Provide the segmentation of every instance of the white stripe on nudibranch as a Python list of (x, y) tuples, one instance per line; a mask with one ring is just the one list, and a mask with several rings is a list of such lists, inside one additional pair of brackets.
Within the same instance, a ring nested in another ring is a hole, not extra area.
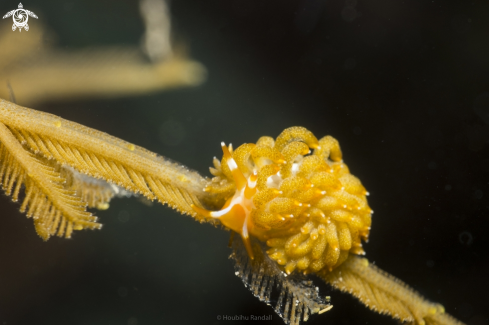
[(295, 176), (295, 174), (299, 171), (299, 167), (301, 165), (298, 163), (293, 163), (292, 166), (291, 170), (294, 176)]
[(232, 207), (232, 205), (229, 206), (225, 209), (217, 211), (214, 211), (210, 213), (211, 216), (215, 218), (218, 218), (222, 216), (230, 211)]
[[(232, 158), (228, 160), (227, 163), (231, 171), (238, 169), (238, 167), (234, 159)], [(226, 147), (225, 143), (223, 142), (221, 142), (221, 146)], [(229, 146), (232, 148), (232, 144), (230, 142)], [(230, 152), (232, 151), (230, 150), (229, 150)]]
[[(252, 181), (251, 182), (250, 178), (248, 178), (247, 183), (248, 187), (251, 189), (255, 188), (257, 181), (258, 180)], [(253, 175), (256, 175), (256, 172), (254, 172)]]
[(237, 169), (238, 169), (238, 167), (234, 159), (232, 158), (227, 160), (227, 163), (231, 171), (233, 171)]
[(249, 213), (248, 213), (243, 224), (242, 230), (242, 234), (241, 235), (245, 238), (249, 238), (248, 229), (248, 221)]

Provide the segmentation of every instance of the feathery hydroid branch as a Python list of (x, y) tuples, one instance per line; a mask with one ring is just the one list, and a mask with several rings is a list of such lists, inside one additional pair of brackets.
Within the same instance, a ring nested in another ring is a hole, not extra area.
[(7, 195), (11, 195), (13, 187), (13, 201), (18, 201), (19, 190), (24, 184), (26, 194), (21, 207), (21, 212), (26, 212), (28, 217), (33, 217), (36, 230), (41, 237), (46, 240), (56, 232), (61, 236), (71, 237), (72, 230), (77, 230), (85, 228), (100, 228), (101, 226), (91, 214), (85, 211), (86, 204), (79, 198), (73, 195), (74, 193), (63, 188), (64, 180), (57, 171), (42, 159), (38, 159), (35, 155), (25, 150), (6, 126), (0, 122), (0, 154), (1, 164), (0, 177), (4, 189)]
[[(133, 144), (120, 140), (105, 133), (94, 130), (76, 123), (65, 120), (53, 115), (24, 108), (0, 99), (0, 122), (7, 126), (11, 132), (10, 137), (15, 136), (18, 142), (16, 151), (7, 150), (8, 154), (17, 156), (21, 153), (31, 153), (62, 166), (68, 166), (83, 174), (115, 184), (135, 193), (140, 193), (150, 199), (158, 199), (185, 214), (196, 214), (191, 208), (192, 204), (201, 205), (200, 200), (205, 201), (203, 189), (206, 182), (199, 174)], [(28, 180), (33, 177), (39, 178), (43, 176), (36, 171), (28, 172), (26, 168), (32, 166), (31, 160), (22, 160), (24, 164), (22, 169)], [(0, 139), (2, 143), (8, 140), (6, 130)], [(53, 201), (52, 193), (47, 191), (41, 192)], [(70, 170), (65, 168), (58, 173), (70, 174)], [(2, 159), (3, 166), (9, 162)]]

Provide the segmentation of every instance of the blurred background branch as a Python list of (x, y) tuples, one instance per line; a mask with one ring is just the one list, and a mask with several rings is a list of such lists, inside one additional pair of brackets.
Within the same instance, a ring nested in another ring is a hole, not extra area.
[(140, 0), (140, 11), (145, 24), (145, 32), (142, 38), (142, 46), (143, 50), (148, 56), (152, 62), (157, 62), (166, 58), (172, 55), (171, 32), (171, 18), (167, 2), (163, 0)]
[[(40, 24), (27, 33), (12, 34), (9, 30), (0, 30), (0, 84), (6, 85), (8, 81), (17, 96), (18, 104), (31, 106), (43, 101), (68, 100), (87, 98), (110, 98), (144, 94), (173, 88), (197, 86), (205, 80), (206, 71), (202, 64), (189, 59), (185, 51), (174, 51), (170, 40), (171, 26), (170, 16), (166, 2), (162, 0), (141, 0), (140, 6), (145, 25), (145, 30), (141, 48), (124, 46), (103, 46), (74, 50), (61, 49), (48, 44), (46, 34), (50, 33)], [(8, 88), (3, 85), (0, 89), (0, 97), (9, 98)], [(149, 62), (145, 59), (143, 53), (148, 56)]]

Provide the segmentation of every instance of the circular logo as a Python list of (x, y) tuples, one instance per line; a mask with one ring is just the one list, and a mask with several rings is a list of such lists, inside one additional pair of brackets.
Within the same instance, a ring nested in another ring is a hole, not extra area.
[(23, 9), (17, 9), (14, 14), (13, 17), (14, 24), (18, 27), (24, 27), (27, 23), (28, 19), (28, 15), (26, 11)]
[(37, 15), (31, 11), (23, 9), (23, 7), (22, 3), (19, 3), (18, 8), (10, 11), (1, 18), (3, 19), (7, 18), (11, 16), (12, 16), (13, 20), (12, 31), (19, 30), (19, 33), (24, 28), (27, 32), (29, 29), (29, 25), (27, 24), (28, 20), (29, 15), (30, 16), (37, 19)]

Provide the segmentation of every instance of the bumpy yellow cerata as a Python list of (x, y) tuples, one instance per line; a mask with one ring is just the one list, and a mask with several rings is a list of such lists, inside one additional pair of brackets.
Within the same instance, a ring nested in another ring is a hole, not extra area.
[(249, 256), (253, 259), (253, 253), (250, 243), (250, 235), (266, 242), (269, 247), (267, 254), (280, 265), (289, 274), (297, 270), (306, 274), (333, 269), (345, 261), (349, 254), (364, 254), (361, 242), (368, 240), (372, 211), (368, 205), (366, 197), (368, 193), (357, 178), (350, 174), (348, 167), (342, 162), (342, 154), (337, 140), (328, 135), (318, 141), (312, 133), (303, 127), (293, 127), (285, 130), (275, 140), (270, 137), (261, 137), (256, 144), (243, 144), (235, 150), (221, 143), (224, 154), (220, 163), (216, 158), (211, 172), (215, 177), (205, 190), (212, 193), (229, 193), (229, 198), (220, 211), (209, 211), (193, 205), (195, 211), (206, 218), (217, 219), (226, 227), (240, 234), (247, 248)]

